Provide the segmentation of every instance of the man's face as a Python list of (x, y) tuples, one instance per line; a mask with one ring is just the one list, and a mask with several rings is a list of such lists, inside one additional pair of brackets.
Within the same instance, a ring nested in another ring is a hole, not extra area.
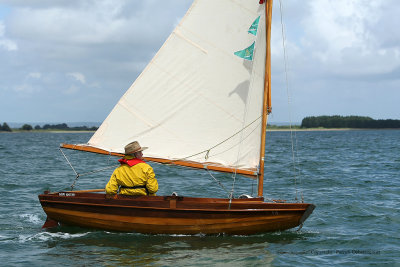
[(143, 155), (142, 151), (137, 152), (135, 153), (135, 157), (139, 159), (142, 159)]

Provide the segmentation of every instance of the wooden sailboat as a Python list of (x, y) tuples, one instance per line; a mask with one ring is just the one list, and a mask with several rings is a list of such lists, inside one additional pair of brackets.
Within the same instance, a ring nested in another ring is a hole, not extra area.
[(149, 64), (117, 104), (87, 144), (61, 144), (62, 148), (119, 156), (123, 156), (124, 146), (135, 140), (148, 147), (145, 159), (149, 161), (243, 175), (258, 180), (258, 197), (240, 198), (198, 198), (182, 196), (141, 196), (107, 195), (96, 190), (57, 192), (49, 192), (39, 195), (40, 202), (49, 220), (72, 225), (110, 230), (157, 234), (253, 234), (292, 228), (302, 224), (312, 212), (315, 206), (307, 203), (275, 203), (264, 202), (263, 194), (265, 135), (268, 115), (271, 110), (270, 35), (272, 11), (272, 0), (218, 0), (195, 0), (182, 20)]

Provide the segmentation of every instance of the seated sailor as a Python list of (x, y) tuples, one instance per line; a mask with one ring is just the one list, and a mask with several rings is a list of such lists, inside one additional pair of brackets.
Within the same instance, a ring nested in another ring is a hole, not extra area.
[(158, 183), (152, 167), (143, 160), (143, 150), (147, 149), (147, 147), (141, 147), (137, 141), (135, 141), (125, 146), (125, 156), (118, 161), (122, 164), (115, 169), (110, 179), (105, 188), (106, 194), (114, 194), (118, 193), (125, 195), (155, 195), (158, 190)]

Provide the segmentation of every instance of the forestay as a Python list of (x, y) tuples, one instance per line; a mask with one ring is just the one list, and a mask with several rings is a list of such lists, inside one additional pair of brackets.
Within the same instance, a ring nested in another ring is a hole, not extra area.
[[(112, 152), (123, 153), (126, 144), (135, 140), (139, 141), (141, 145), (149, 147), (145, 154), (149, 157), (161, 159), (197, 162), (203, 166), (219, 164), (232, 170), (250, 170), (254, 176), (260, 163), (261, 130), (266, 51), (265, 20), (264, 6), (256, 0), (202, 0), (194, 2), (180, 23), (172, 33), (155, 56), (129, 89), (122, 97), (86, 145)], [(248, 61), (234, 53), (250, 47), (254, 42), (252, 58)], [(254, 26), (259, 27), (254, 36)]]

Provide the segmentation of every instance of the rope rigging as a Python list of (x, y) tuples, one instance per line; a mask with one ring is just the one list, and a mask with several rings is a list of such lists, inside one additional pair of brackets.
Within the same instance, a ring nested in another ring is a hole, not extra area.
[(62, 154), (71, 168), (74, 172), (76, 176), (75, 180), (74, 181), (71, 185), (71, 190), (73, 190), (77, 181), (79, 178), (80, 177), (84, 175), (87, 175), (103, 171), (108, 169), (115, 168), (120, 165), (114, 165), (103, 168), (98, 169), (84, 173), (81, 174), (77, 172), (73, 166), (70, 161), (62, 150), (61, 148), (59, 149)]
[(243, 134), (244, 130), (251, 126), (252, 125), (260, 119), (261, 119), (262, 115), (260, 116), (238, 131), (229, 137), (220, 142), (213, 146), (207, 149), (202, 151), (183, 158), (172, 160), (170, 160), (170, 161), (163, 164), (167, 164), (176, 161), (185, 160), (195, 156), (200, 155), (206, 152), (205, 159), (208, 159), (210, 151), (215, 148), (225, 143), (237, 135), (241, 133)]
[[(71, 187), (71, 190), (73, 190), (79, 177), (99, 172), (113, 168), (115, 168), (119, 166), (119, 164), (117, 165), (113, 165), (106, 167), (83, 173), (82, 174), (77, 172), (73, 166), (71, 162), (65, 154), (61, 148), (59, 148), (59, 149), (61, 153), (64, 157), (68, 164), (74, 172), (75, 174), (75, 178), (73, 182), (70, 187)], [(222, 189), (229, 195), (229, 192), (219, 180), (213, 176), (209, 170), (207, 168), (207, 170), (209, 174)], [(163, 165), (162, 163), (155, 162), (155, 163)]]
[[(237, 155), (237, 163), (240, 155), (240, 146), (242, 144), (243, 140), (250, 136), (253, 131), (257, 129), (257, 127), (250, 132), (247, 136), (243, 136), (244, 132), (244, 130), (248, 128), (262, 118), (262, 115), (261, 115), (248, 124), (242, 126), (242, 129), (241, 129), (229, 137), (225, 139), (219, 143), (206, 150), (199, 152), (183, 158), (171, 160), (167, 162), (159, 163), (160, 164), (164, 165), (172, 163), (175, 161), (180, 161), (185, 160), (198, 155), (205, 153), (204, 159), (205, 157), (206, 161), (209, 157), (210, 151), (215, 148), (225, 143), (231, 139), (239, 134), (241, 134), (239, 142), (232, 147), (235, 147), (239, 144), (239, 147)], [(230, 199), (229, 206), (230, 207), (232, 199), (235, 197), (233, 195), (234, 191), (236, 182), (236, 178), (237, 174), (236, 172), (237, 168), (233, 168), (234, 172), (232, 174), (232, 178), (233, 180), (231, 190), (229, 193), (227, 190), (218, 179), (215, 178), (207, 168), (205, 168), (208, 172), (208, 173), (217, 183), (228, 195), (229, 199)], [(244, 116), (245, 117), (247, 113), (246, 109)], [(243, 124), (246, 123), (243, 120)], [(231, 146), (228, 150), (232, 148)], [(252, 190), (252, 195), (253, 193), (253, 188)], [(257, 123), (260, 124), (261, 122)], [(157, 163), (159, 162), (154, 162)]]
[[(288, 99), (289, 121), (290, 132), (291, 140), (292, 160), (294, 180), (295, 186), (295, 200), (298, 200), (298, 196), (297, 179), (298, 175), (300, 178), (300, 171), (296, 163), (296, 158), (298, 162), (298, 158), (297, 139), (296, 130), (293, 131), (292, 122), (291, 100), (289, 87), (288, 66), (288, 58), (286, 46), (286, 39), (284, 21), (283, 7), (282, 0), (279, 0), (280, 6), (280, 17), (281, 27), (282, 41), (284, 60), (285, 79), (286, 91)], [(295, 143), (294, 140), (292, 140), (295, 139)]]
[[(297, 150), (297, 141), (296, 130), (293, 133), (291, 107), (290, 109), (291, 98), (289, 92), (289, 87), (288, 68), (287, 64), (288, 58), (286, 48), (286, 44), (285, 27), (283, 21), (283, 13), (282, 0), (279, 0), (280, 6), (281, 21), (282, 33), (282, 40), (283, 50), (286, 87), (287, 94), (288, 98), (289, 112), (290, 127), (291, 143), (293, 167), (294, 178), (296, 194), (296, 200), (298, 200), (297, 177), (300, 172), (299, 168), (296, 166)], [(232, 147), (238, 147), (235, 167), (239, 161), (240, 153), (243, 140), (249, 136), (245, 136), (245, 130), (254, 124), (259, 122), (262, 116), (262, 115), (257, 118), (251, 122), (246, 125), (246, 121), (244, 119), (242, 124), (242, 128), (227, 138), (207, 149), (189, 156), (179, 159), (170, 160), (166, 162), (162, 163), (163, 164), (173, 163), (175, 161), (182, 160), (186, 160), (196, 156), (204, 154), (204, 158), (207, 160), (210, 156), (212, 150), (221, 145), (227, 142), (235, 137), (240, 134), (240, 141)], [(74, 172), (76, 177), (70, 189), (73, 189), (79, 177), (83, 175), (87, 175), (103, 171), (112, 168), (114, 168), (119, 165), (115, 165), (95, 170), (81, 174), (77, 172), (62, 150), (60, 149), (61, 152), (68, 163)], [(221, 182), (216, 179), (210, 172), (206, 167), (208, 173), (229, 196), (230, 201), (232, 200), (236, 182), (237, 170), (237, 166), (232, 173), (232, 186), (230, 192), (223, 186)], [(246, 119), (247, 107), (244, 112), (244, 117)], [(258, 128), (255, 128), (252, 132)]]

